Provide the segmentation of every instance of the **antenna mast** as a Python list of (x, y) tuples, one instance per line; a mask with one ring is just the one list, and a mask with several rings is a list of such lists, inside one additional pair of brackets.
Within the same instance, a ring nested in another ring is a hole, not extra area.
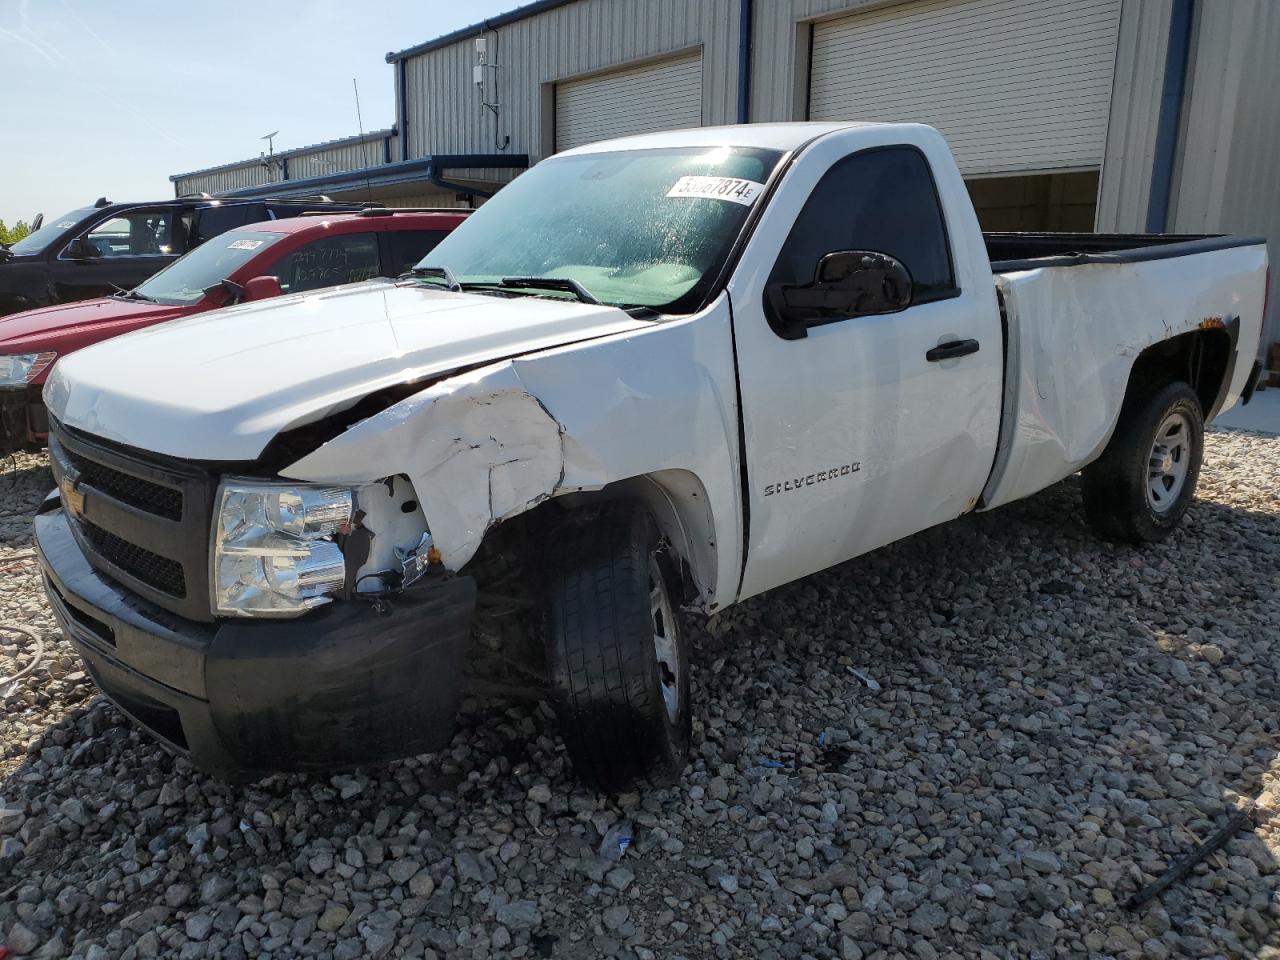
[[(357, 80), (353, 77), (352, 81), (357, 117), (358, 132), (363, 141), (364, 133), (359, 97)], [(373, 203), (371, 178), (366, 174), (366, 201)]]

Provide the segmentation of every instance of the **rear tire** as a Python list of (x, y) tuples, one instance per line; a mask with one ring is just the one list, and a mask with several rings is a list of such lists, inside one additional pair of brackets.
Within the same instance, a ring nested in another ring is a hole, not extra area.
[(557, 534), (551, 596), (548, 654), (555, 708), (568, 753), (580, 778), (603, 792), (617, 793), (639, 784), (658, 786), (672, 782), (683, 769), (688, 752), (691, 724), (687, 653), (678, 612), (675, 565), (662, 544), (652, 517), (640, 506), (629, 503), (609, 503), (586, 523), (564, 528)]
[(1202, 461), (1204, 425), (1199, 399), (1188, 383), (1174, 382), (1153, 393), (1126, 399), (1116, 431), (1102, 456), (1083, 470), (1082, 491), (1086, 516), (1093, 529), (1103, 538), (1138, 543), (1162, 541), (1177, 527), (1193, 499)]

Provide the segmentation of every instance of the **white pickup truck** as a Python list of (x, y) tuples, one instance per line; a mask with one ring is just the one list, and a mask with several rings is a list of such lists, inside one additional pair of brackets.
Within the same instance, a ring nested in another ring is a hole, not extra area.
[(729, 126), (641, 136), (574, 149), (538, 164), (480, 209), (408, 276), (233, 307), (117, 338), (64, 359), (45, 389), (57, 486), (35, 523), (51, 605), (104, 694), (198, 766), (228, 778), (382, 761), (445, 745), (463, 688), (545, 697), (556, 706), (568, 752), (582, 778), (605, 790), (670, 779), (682, 769), (690, 735), (689, 659), (678, 610), (714, 611), (971, 511), (994, 509), (1084, 470), (1085, 511), (1103, 535), (1135, 541), (1159, 540), (1178, 524), (1195, 491), (1205, 421), (1251, 395), (1264, 302), (1267, 250), (1260, 238), (983, 233), (944, 139), (926, 125), (849, 123)]

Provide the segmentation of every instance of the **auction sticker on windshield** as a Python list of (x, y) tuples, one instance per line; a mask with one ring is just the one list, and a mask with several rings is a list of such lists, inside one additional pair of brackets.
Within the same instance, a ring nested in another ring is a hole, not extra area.
[(228, 244), (228, 249), (253, 250), (262, 245), (264, 241), (259, 240), (239, 239)]
[(670, 197), (706, 198), (725, 200), (749, 206), (754, 202), (764, 189), (764, 185), (754, 181), (730, 177), (704, 176), (691, 175), (681, 177), (665, 196)]

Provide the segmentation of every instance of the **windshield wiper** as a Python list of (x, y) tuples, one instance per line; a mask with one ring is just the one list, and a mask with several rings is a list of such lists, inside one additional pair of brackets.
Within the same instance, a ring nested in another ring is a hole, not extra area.
[(499, 281), (460, 281), (448, 266), (416, 266), (409, 272), (416, 277), (443, 279), (450, 291), (461, 292), (470, 289), (520, 288), (553, 290), (571, 293), (581, 302), (601, 306), (601, 302), (576, 280), (565, 278), (526, 276), (512, 276), (504, 277)]
[(446, 266), (416, 266), (409, 272), (416, 277), (437, 277), (445, 279), (448, 290), (454, 292), (461, 292), (463, 288), (450, 268)]
[(601, 305), (601, 302), (577, 281), (571, 278), (538, 277), (530, 276), (511, 276), (502, 278), (501, 287), (555, 290), (572, 293), (581, 302), (594, 305)]
[(159, 302), (151, 297), (140, 293), (136, 290), (128, 290), (117, 287), (116, 292), (112, 296), (117, 299), (132, 300), (153, 303)]

